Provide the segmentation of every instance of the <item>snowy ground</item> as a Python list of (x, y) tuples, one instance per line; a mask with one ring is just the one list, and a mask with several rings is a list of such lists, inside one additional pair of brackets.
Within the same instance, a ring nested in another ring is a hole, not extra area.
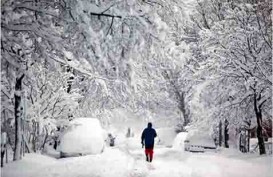
[(272, 158), (269, 156), (249, 155), (241, 154), (236, 151), (224, 150), (217, 153), (213, 152), (199, 153), (190, 153), (164, 147), (156, 147), (154, 160), (151, 164), (146, 162), (145, 163), (143, 151), (138, 143), (134, 147), (131, 143), (138, 142), (137, 140), (134, 141), (130, 140), (130, 143), (124, 144), (123, 146), (112, 148), (109, 147), (105, 149), (104, 153), (97, 155), (92, 155), (61, 159), (55, 159), (47, 156), (36, 154), (28, 154), (20, 161), (7, 164), (2, 170), (1, 175), (3, 177), (165, 177), (169, 176), (176, 177), (258, 177), (268, 177), (272, 176)]

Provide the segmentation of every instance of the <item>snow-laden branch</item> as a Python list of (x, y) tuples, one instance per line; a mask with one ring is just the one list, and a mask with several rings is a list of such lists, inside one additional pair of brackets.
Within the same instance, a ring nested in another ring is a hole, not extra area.
[(3, 23), (1, 23), (1, 27), (8, 30), (13, 31), (32, 31), (33, 29), (33, 25), (31, 24), (22, 24), (18, 25), (14, 24), (10, 24), (10, 23), (7, 25)]
[(99, 16), (100, 17), (101, 16), (115, 18), (120, 18), (121, 20), (122, 16), (118, 15), (107, 14), (101, 13), (90, 12), (90, 15)]
[(68, 66), (72, 68), (78, 72), (87, 76), (89, 76), (89, 78), (94, 79), (98, 79), (110, 81), (115, 81), (107, 78), (105, 78), (101, 76), (96, 75), (88, 71), (80, 65), (75, 64), (73, 61), (69, 62), (61, 59), (57, 57), (49, 56), (49, 58), (55, 61)]
[(221, 108), (226, 108), (231, 107), (236, 105), (240, 105), (247, 99), (252, 96), (253, 96), (253, 93), (249, 91), (250, 92), (247, 92), (244, 96), (237, 99), (233, 101), (227, 105), (226, 105)]
[(32, 11), (41, 13), (52, 16), (56, 18), (59, 18), (58, 14), (53, 11), (45, 10), (40, 8), (42, 7), (38, 6), (34, 6), (23, 4), (19, 4), (21, 5), (16, 5), (14, 9), (14, 10), (19, 9), (26, 9)]

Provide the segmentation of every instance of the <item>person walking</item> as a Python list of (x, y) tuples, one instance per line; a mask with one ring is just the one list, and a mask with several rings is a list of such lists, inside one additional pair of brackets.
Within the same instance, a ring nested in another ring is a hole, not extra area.
[(146, 161), (151, 162), (152, 162), (153, 158), (154, 141), (154, 138), (157, 137), (157, 133), (156, 133), (155, 129), (152, 128), (152, 124), (153, 123), (149, 122), (147, 128), (144, 129), (142, 133), (141, 140), (142, 148), (143, 148), (145, 144), (145, 149)]

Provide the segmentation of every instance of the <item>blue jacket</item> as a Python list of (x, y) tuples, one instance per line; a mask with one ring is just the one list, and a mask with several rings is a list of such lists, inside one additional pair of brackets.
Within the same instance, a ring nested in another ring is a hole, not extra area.
[(141, 142), (142, 144), (146, 144), (145, 145), (146, 150), (148, 148), (153, 148), (154, 146), (154, 138), (157, 137), (157, 133), (156, 133), (155, 129), (152, 128), (152, 124), (150, 123), (148, 123), (148, 127), (144, 129), (143, 133), (142, 131)]

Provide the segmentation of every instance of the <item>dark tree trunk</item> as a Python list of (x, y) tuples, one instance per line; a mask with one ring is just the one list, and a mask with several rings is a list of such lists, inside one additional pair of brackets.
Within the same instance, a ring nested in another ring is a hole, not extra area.
[(219, 146), (222, 146), (222, 122), (220, 119), (219, 126)]
[(21, 106), (22, 98), (21, 94), (22, 88), (22, 82), (24, 75), (24, 73), (21, 77), (16, 79), (15, 88), (15, 148), (13, 160), (17, 160), (21, 159), (21, 152), (22, 138), (21, 121), (22, 111)]
[[(73, 69), (69, 66), (67, 66), (67, 68), (66, 72), (69, 74), (71, 74), (68, 79), (67, 82), (67, 93), (71, 93), (72, 85), (74, 78)], [(70, 112), (68, 116), (69, 121), (70, 120), (72, 120), (73, 116)], [(71, 61), (71, 59), (68, 59), (68, 61)], [(69, 112), (71, 111), (69, 108)]]
[(264, 138), (263, 140), (262, 129), (262, 124), (261, 126), (262, 119), (262, 115), (259, 111), (258, 113), (256, 113), (257, 122), (259, 122), (257, 125), (257, 135), (259, 148), (260, 154), (261, 155), (266, 153), (265, 151)]
[(239, 140), (239, 149), (242, 153), (243, 152), (242, 149), (242, 136), (240, 132), (240, 134), (239, 137), (240, 135)]
[(6, 150), (6, 143), (2, 143), (1, 141), (1, 167), (5, 166), (4, 165), (4, 158)]
[(180, 103), (180, 109), (183, 115), (184, 121), (183, 125), (184, 127), (188, 125), (190, 123), (189, 116), (186, 109), (185, 98), (184, 93), (183, 91), (180, 95), (179, 93)]
[(225, 125), (224, 130), (224, 139), (225, 143), (224, 141), (225, 147), (225, 148), (229, 148), (228, 139), (229, 141), (228, 127), (229, 123), (225, 118), (225, 122), (223, 123), (225, 123), (224, 127)]
[(261, 105), (258, 106), (257, 103), (258, 105), (257, 100), (257, 96), (255, 92), (254, 97), (254, 110), (256, 115), (257, 125), (257, 133), (258, 143), (260, 155), (267, 153), (265, 151), (265, 147), (262, 131), (262, 116)]
[(248, 119), (245, 121), (246, 125), (246, 140), (247, 138), (246, 143), (247, 147), (246, 145), (246, 151), (249, 152), (250, 150), (250, 133), (251, 121), (252, 120)]
[[(71, 74), (71, 77), (70, 75), (67, 81), (67, 93), (70, 93), (71, 91), (72, 85), (73, 79), (74, 81), (74, 76), (72, 75), (73, 71), (73, 69), (69, 66), (67, 66), (66, 72), (69, 74)], [(71, 61), (69, 58), (68, 61)]]

